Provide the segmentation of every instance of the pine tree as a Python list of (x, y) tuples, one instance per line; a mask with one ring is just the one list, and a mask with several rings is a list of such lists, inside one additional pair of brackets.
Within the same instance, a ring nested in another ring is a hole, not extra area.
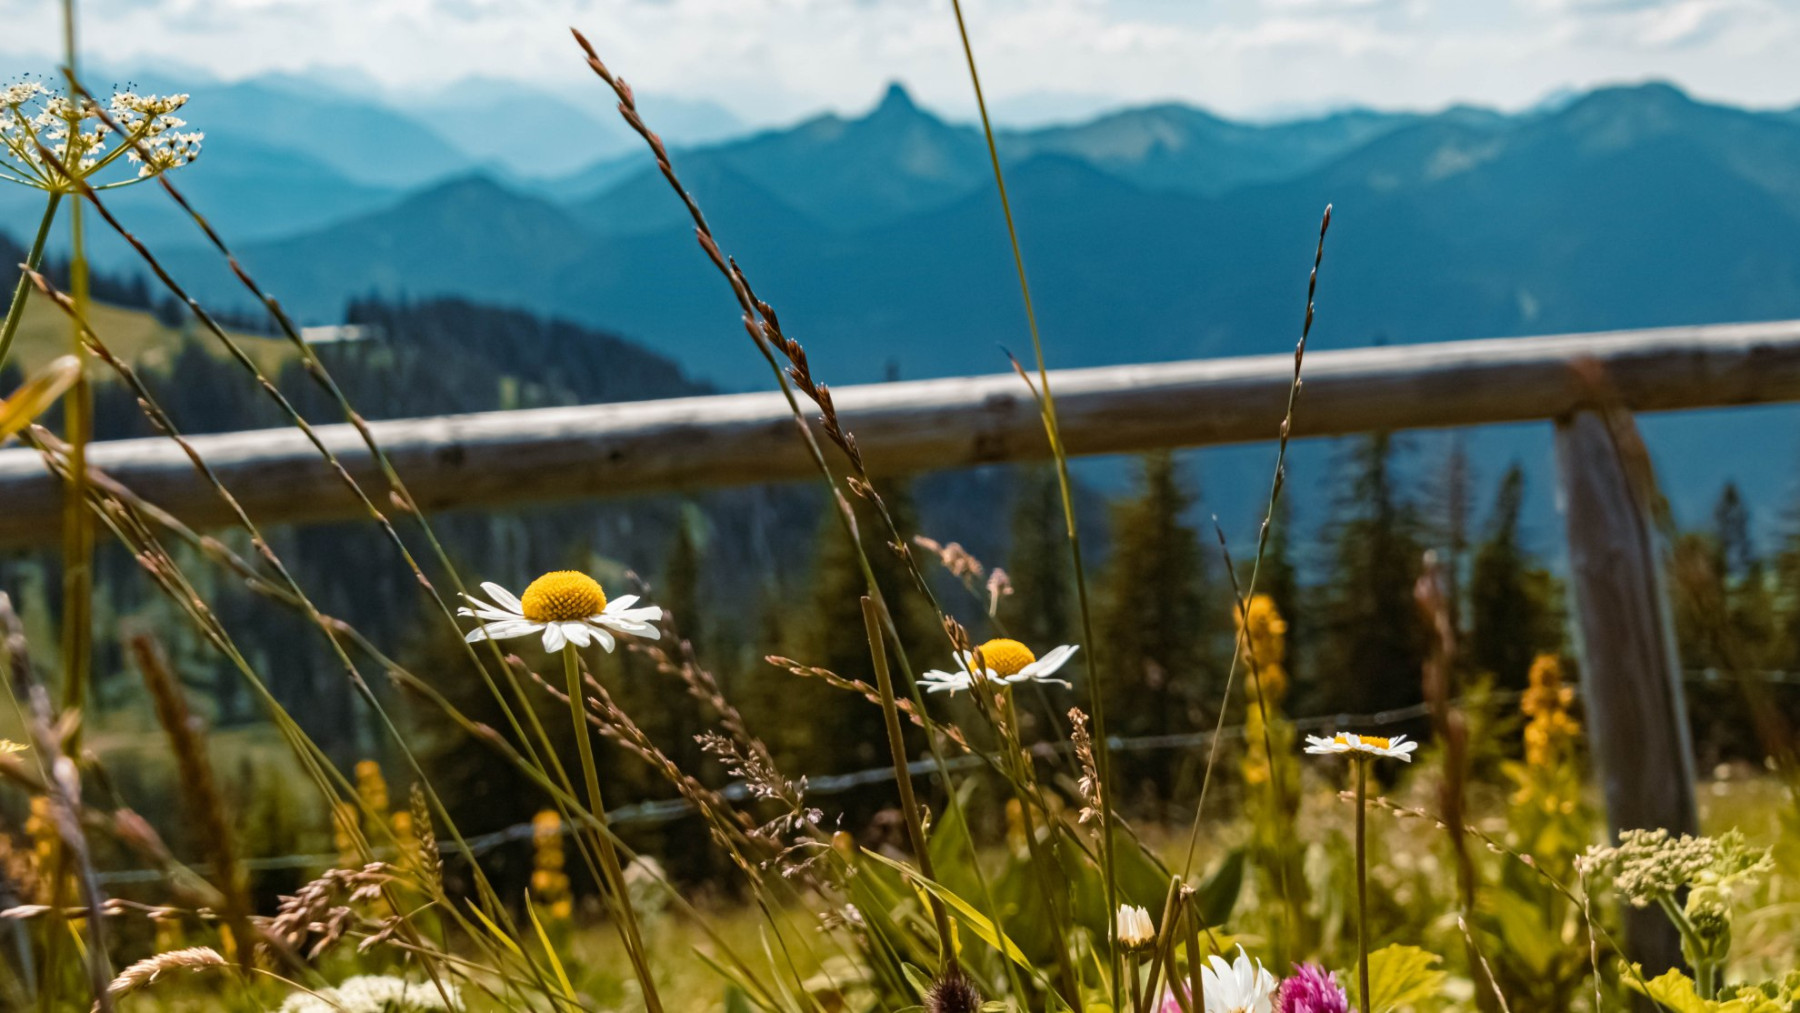
[(1416, 513), (1393, 486), (1391, 438), (1380, 432), (1354, 441), (1347, 462), (1352, 476), (1345, 494), (1335, 506), (1332, 528), (1333, 571), (1324, 595), (1324, 629), (1320, 670), (1325, 676), (1327, 702), (1345, 712), (1363, 713), (1415, 705), (1421, 698), (1421, 668), (1425, 653), (1425, 635), (1412, 595), (1423, 551)]
[(1006, 568), (1015, 593), (1001, 602), (1000, 617), (1009, 635), (1041, 651), (1058, 644), (1071, 642), (1074, 629), (1070, 553), (1064, 512), (1056, 474), (1047, 464), (1016, 470), (1011, 521), (1011, 542)]
[(1470, 584), (1470, 631), (1467, 643), (1468, 663), (1473, 671), (1493, 674), (1498, 685), (1523, 690), (1533, 659), (1541, 652), (1554, 650), (1559, 642), (1551, 577), (1545, 570), (1534, 566), (1522, 544), (1519, 527), (1524, 500), (1525, 476), (1516, 460), (1505, 474), (1498, 489), (1483, 538), (1475, 553)]
[[(875, 682), (860, 600), (866, 591), (866, 581), (854, 548), (830, 507), (821, 515), (818, 548), (803, 610), (786, 629), (789, 655), (799, 662), (871, 684)], [(770, 671), (767, 677), (788, 680), (784, 723), (798, 726), (785, 735), (793, 774), (834, 772), (875, 766), (888, 758), (885, 726), (880, 709), (863, 698), (810, 679)], [(858, 509), (864, 551), (894, 619), (907, 657), (927, 667), (944, 667), (949, 663), (947, 643), (906, 567), (885, 539), (882, 525), (871, 509)], [(904, 532), (916, 529), (912, 500), (903, 486), (882, 491), (897, 526)]]
[[(1126, 736), (1164, 735), (1197, 727), (1200, 708), (1214, 697), (1214, 672), (1208, 656), (1208, 625), (1224, 616), (1207, 614), (1207, 565), (1197, 536), (1180, 521), (1196, 498), (1185, 489), (1172, 453), (1163, 452), (1145, 456), (1138, 495), (1112, 509), (1112, 556), (1103, 578), (1096, 621), (1096, 650), (1106, 695), (1110, 734)], [(1142, 753), (1120, 755), (1120, 785), (1146, 785), (1167, 798), (1178, 760), (1174, 755)]]
[[(683, 639), (700, 655), (708, 626), (698, 604), (702, 559), (694, 529), (704, 521), (698, 511), (685, 508), (677, 515), (674, 536), (663, 566), (658, 598), (673, 617)], [(654, 715), (660, 727), (652, 734), (677, 766), (690, 773), (702, 770), (708, 762), (695, 737), (710, 727), (702, 705), (685, 687), (663, 673), (646, 673), (644, 677), (656, 680), (658, 701), (644, 701), (643, 714)], [(663, 855), (670, 871), (685, 881), (703, 880), (723, 870), (724, 856), (715, 848), (700, 819), (691, 816), (665, 838)], [(663, 648), (680, 661), (680, 645), (664, 643)]]

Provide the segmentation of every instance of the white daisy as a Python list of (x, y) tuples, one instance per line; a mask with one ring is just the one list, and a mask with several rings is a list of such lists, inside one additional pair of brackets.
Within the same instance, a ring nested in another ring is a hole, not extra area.
[(541, 633), (544, 649), (554, 653), (570, 643), (582, 648), (596, 642), (609, 653), (615, 648), (616, 634), (626, 634), (654, 640), (661, 637), (655, 622), (662, 618), (662, 609), (652, 606), (633, 608), (638, 599), (634, 594), (608, 600), (599, 582), (577, 571), (557, 571), (543, 575), (531, 583), (520, 598), (491, 581), (481, 584), (494, 603), (465, 595), (474, 607), (459, 608), (458, 615), (475, 617), (481, 624), (467, 634), (467, 641), (507, 639)]
[(973, 652), (957, 656), (962, 668), (955, 672), (932, 670), (924, 673), (920, 680), (927, 692), (955, 692), (971, 688), (978, 673), (991, 681), (1015, 684), (1031, 681), (1069, 686), (1065, 680), (1050, 678), (1079, 649), (1074, 645), (1063, 645), (1052, 649), (1040, 660), (1023, 644), (1015, 640), (1001, 638), (987, 641)]
[(1408, 763), (1412, 760), (1410, 754), (1418, 748), (1419, 743), (1406, 740), (1406, 736), (1400, 735), (1390, 738), (1352, 733), (1338, 733), (1330, 738), (1308, 735), (1306, 753), (1317, 754), (1361, 753), (1398, 759)]
[(1273, 995), (1277, 987), (1276, 979), (1257, 961), (1248, 957), (1240, 946), (1238, 955), (1230, 965), (1219, 955), (1210, 956), (1206, 967), (1201, 968), (1206, 1013), (1271, 1013)]
[(1116, 916), (1116, 932), (1120, 945), (1128, 949), (1137, 949), (1150, 946), (1156, 940), (1156, 929), (1149, 913), (1145, 907), (1120, 904)]

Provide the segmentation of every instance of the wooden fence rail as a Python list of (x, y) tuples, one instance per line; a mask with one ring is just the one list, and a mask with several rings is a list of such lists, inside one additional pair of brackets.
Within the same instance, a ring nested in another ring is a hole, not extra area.
[[(1596, 362), (1630, 410), (1655, 411), (1800, 400), (1800, 320), (1312, 352), (1307, 359), (1296, 437), (1563, 418), (1592, 396), (1573, 363)], [(782, 397), (771, 392), (385, 421), (373, 429), (424, 510), (487, 506), (798, 479), (812, 474)], [(1266, 440), (1277, 433), (1293, 365), (1288, 355), (1059, 371), (1051, 374), (1069, 452), (1088, 455)], [(896, 473), (1046, 457), (1049, 451), (1031, 396), (1016, 375), (1006, 374), (838, 388), (835, 401), (873, 468)], [(193, 442), (254, 517), (265, 523), (353, 519), (360, 507), (298, 430), (283, 429), (197, 436)], [(101, 442), (91, 448), (91, 462), (146, 498), (198, 526), (225, 524), (229, 517), (177, 447), (164, 438)], [(0, 450), (0, 547), (52, 541), (60, 521), (60, 487), (32, 450)], [(320, 426), (323, 440), (372, 491), (384, 486), (360, 439), (347, 424)]]

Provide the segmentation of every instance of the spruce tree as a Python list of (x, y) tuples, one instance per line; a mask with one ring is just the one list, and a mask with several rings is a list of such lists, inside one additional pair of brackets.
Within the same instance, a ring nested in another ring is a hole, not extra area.
[(1533, 564), (1521, 542), (1520, 521), (1524, 500), (1525, 476), (1517, 461), (1510, 465), (1497, 490), (1484, 534), (1474, 558), (1469, 591), (1470, 621), (1467, 656), (1472, 671), (1494, 675), (1497, 685), (1523, 690), (1532, 662), (1538, 653), (1554, 649), (1559, 641), (1550, 574)]
[[(856, 552), (829, 503), (821, 516), (818, 548), (803, 610), (788, 628), (789, 655), (803, 664), (826, 668), (840, 675), (873, 684), (875, 680), (860, 602), (867, 586)], [(788, 738), (795, 766), (790, 774), (835, 772), (876, 766), (889, 758), (882, 711), (863, 697), (785, 673), (769, 672), (767, 677), (788, 680), (787, 723), (806, 726)], [(901, 645), (917, 668), (951, 666), (947, 643), (905, 564), (888, 544), (881, 521), (865, 503), (857, 502), (863, 548), (900, 633)], [(911, 498), (903, 485), (882, 491), (889, 509), (902, 533), (917, 529)]]
[[(1144, 457), (1138, 495), (1114, 506), (1111, 520), (1113, 552), (1103, 578), (1096, 621), (1096, 650), (1104, 686), (1111, 734), (1126, 736), (1164, 735), (1197, 727), (1200, 708), (1213, 698), (1214, 680), (1207, 650), (1209, 616), (1206, 607), (1208, 581), (1206, 559), (1196, 534), (1181, 522), (1195, 498), (1184, 486), (1173, 455), (1165, 451)], [(1173, 754), (1131, 753), (1119, 755), (1120, 785), (1152, 788), (1159, 797), (1167, 798), (1178, 760)]]
[(1331, 533), (1333, 569), (1325, 594), (1320, 667), (1326, 700), (1340, 711), (1363, 713), (1409, 706), (1422, 700), (1421, 667), (1425, 654), (1425, 633), (1413, 599), (1413, 587), (1424, 552), (1416, 512), (1393, 486), (1391, 436), (1381, 432), (1354, 440), (1346, 462), (1351, 477), (1335, 507)]

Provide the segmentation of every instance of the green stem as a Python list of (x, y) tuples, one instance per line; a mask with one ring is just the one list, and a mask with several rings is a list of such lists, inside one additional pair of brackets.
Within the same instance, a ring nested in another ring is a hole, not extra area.
[[(0, 366), (4, 366), (16, 333), (21, 323), (31, 283), (21, 271), (0, 336)], [(41, 263), (46, 243), (62, 198), (62, 193), (53, 191), (48, 194), (44, 212), (36, 235), (27, 257), (26, 266), (35, 271)]]
[(1367, 761), (1358, 755), (1352, 760), (1356, 773), (1355, 858), (1356, 865), (1358, 905), (1357, 922), (1360, 998), (1363, 1013), (1372, 1013), (1368, 952), (1366, 834), (1366, 801)]
[(569, 642), (562, 651), (571, 716), (591, 814), (602, 826), (595, 835), (607, 889), (612, 893), (628, 953), (641, 986), (648, 1013), (662, 1013), (662, 1007), (645, 957), (639, 928), (610, 831), (604, 828), (606, 810), (598, 778), (583, 702), (584, 698), (577, 647)]
[(1187, 1009), (1195, 1013), (1204, 1013), (1206, 1008), (1203, 969), (1205, 958), (1200, 945), (1201, 915), (1197, 899), (1190, 898), (1190, 903), (1186, 904), (1186, 922), (1189, 984)]
[[(901, 804), (914, 854), (923, 875), (929, 880), (936, 880), (927, 840), (914, 792), (905, 749), (903, 732), (888, 664), (885, 643), (876, 606), (868, 595), (860, 597), (866, 634), (870, 647)], [(929, 901), (939, 939), (939, 975), (945, 978), (959, 969), (948, 913), (941, 900), (930, 894)]]

